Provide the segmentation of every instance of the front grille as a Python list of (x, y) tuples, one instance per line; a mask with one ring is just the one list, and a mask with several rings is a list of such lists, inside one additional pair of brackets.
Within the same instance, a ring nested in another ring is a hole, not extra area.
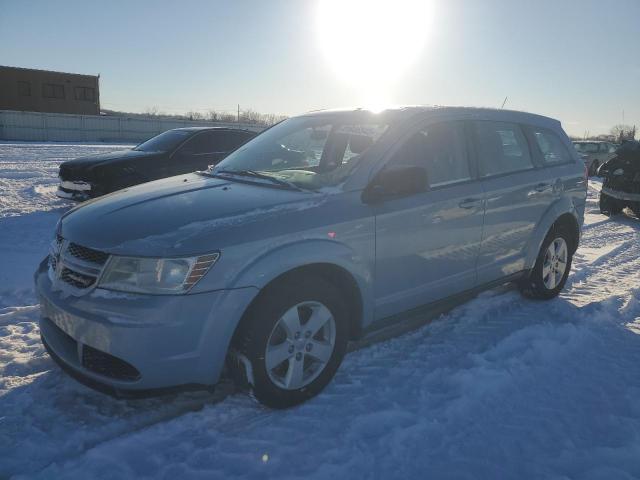
[(82, 350), (82, 364), (84, 368), (98, 374), (111, 378), (119, 380), (131, 381), (138, 380), (141, 376), (139, 371), (130, 364), (123, 360), (114, 356), (101, 351), (87, 345), (83, 345)]
[(51, 271), (55, 272), (57, 268), (57, 257), (54, 255), (49, 255), (49, 266), (51, 270)]
[(65, 284), (70, 286), (77, 290), (84, 290), (94, 287), (109, 257), (108, 253), (100, 251), (71, 242), (65, 241), (60, 235), (56, 235), (55, 243), (52, 247), (49, 258), (50, 276), (55, 285), (59, 281), (58, 285)]
[(61, 280), (79, 289), (85, 289), (91, 287), (95, 283), (97, 279), (95, 276), (86, 275), (72, 270), (66, 267), (63, 267), (60, 276)]
[(106, 262), (109, 256), (108, 254), (103, 252), (79, 245), (75, 243), (69, 243), (67, 248), (67, 252), (71, 255), (82, 260), (94, 263), (100, 265), (104, 265)]

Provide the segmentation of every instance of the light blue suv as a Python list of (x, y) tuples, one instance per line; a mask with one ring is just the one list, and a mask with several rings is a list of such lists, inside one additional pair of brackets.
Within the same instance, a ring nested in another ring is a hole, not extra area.
[(386, 328), (398, 332), (441, 308), (486, 288), (512, 281), (530, 298), (554, 298), (564, 286), (579, 240), (586, 199), (586, 178), (583, 164), (557, 120), (525, 113), (485, 109), (409, 107), (374, 113), (362, 110), (318, 112), (292, 118), (268, 129), (211, 169), (132, 187), (77, 207), (61, 217), (49, 255), (34, 274), (42, 311), (41, 336), (50, 353), (67, 371), (90, 385), (119, 394), (146, 392), (173, 387), (214, 386), (226, 372), (251, 389), (258, 400), (274, 408), (294, 405), (317, 394), (332, 379), (351, 341), (365, 339)]

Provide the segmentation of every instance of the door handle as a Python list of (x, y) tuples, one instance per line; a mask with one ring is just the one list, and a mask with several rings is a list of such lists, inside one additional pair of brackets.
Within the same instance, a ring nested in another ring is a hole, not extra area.
[(528, 192), (528, 196), (534, 196), (542, 194), (551, 190), (554, 187), (550, 184), (546, 183), (538, 183), (534, 188), (534, 189)]
[(477, 208), (481, 205), (482, 199), (468, 198), (463, 200), (459, 203), (459, 207), (464, 209), (468, 209)]

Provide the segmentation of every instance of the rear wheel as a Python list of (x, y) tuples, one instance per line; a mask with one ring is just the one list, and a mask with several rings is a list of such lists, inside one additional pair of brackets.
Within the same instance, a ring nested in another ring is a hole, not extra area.
[(556, 297), (564, 287), (571, 267), (573, 253), (571, 247), (571, 237), (564, 228), (554, 228), (547, 235), (543, 243), (534, 267), (529, 277), (520, 284), (520, 291), (527, 297), (538, 299), (550, 299)]
[(286, 408), (300, 403), (318, 394), (332, 379), (346, 352), (348, 337), (347, 310), (338, 290), (322, 278), (307, 278), (297, 275), (266, 288), (260, 297), (249, 309), (236, 336), (236, 349), (246, 360), (250, 372), (246, 379), (253, 394), (258, 401), (272, 408)]

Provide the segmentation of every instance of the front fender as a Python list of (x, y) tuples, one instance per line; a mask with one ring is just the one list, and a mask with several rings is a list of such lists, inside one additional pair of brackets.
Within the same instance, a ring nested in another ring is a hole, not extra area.
[[(194, 288), (194, 293), (200, 290), (210, 290), (215, 288), (214, 283), (222, 282), (225, 289), (237, 289), (255, 286), (257, 293), (276, 278), (294, 269), (316, 264), (327, 264), (340, 268), (351, 276), (360, 291), (363, 309), (362, 321), (364, 325), (373, 317), (372, 306), (374, 260), (373, 255), (373, 244), (368, 248), (356, 248), (336, 240), (313, 238), (311, 239), (299, 239), (269, 247), (265, 246), (261, 251), (248, 257), (241, 258), (240, 252), (231, 254), (232, 258), (224, 265), (225, 259), (221, 258), (220, 271), (216, 264), (209, 273), (211, 282), (206, 278)], [(253, 249), (242, 249), (245, 253)], [(223, 256), (229, 252), (223, 252)]]
[(536, 226), (528, 242), (526, 250), (525, 269), (532, 269), (534, 266), (544, 239), (554, 223), (562, 214), (571, 214), (580, 226), (579, 215), (571, 199), (565, 197), (561, 197), (549, 207)]

